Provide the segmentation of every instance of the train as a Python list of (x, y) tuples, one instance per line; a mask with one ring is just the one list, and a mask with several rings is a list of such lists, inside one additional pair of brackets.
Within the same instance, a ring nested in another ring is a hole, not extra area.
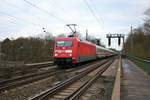
[(75, 65), (82, 62), (85, 62), (93, 60), (100, 58), (102, 58), (112, 56), (116, 54), (116, 52), (112, 50), (105, 48), (84, 40), (82, 40), (77, 37), (59, 37), (61, 38), (57, 38), (55, 39), (54, 54), (53, 52), (54, 58), (54, 63), (59, 66), (66, 65)]

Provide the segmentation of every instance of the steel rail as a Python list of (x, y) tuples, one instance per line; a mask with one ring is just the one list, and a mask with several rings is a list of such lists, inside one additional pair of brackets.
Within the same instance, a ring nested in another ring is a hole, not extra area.
[(25, 68), (26, 67), (39, 68), (47, 67), (52, 66), (55, 64), (52, 62), (43, 62), (41, 63), (37, 63), (25, 64)]
[(104, 65), (104, 68), (98, 71), (95, 76), (88, 80), (78, 89), (70, 95), (64, 99), (67, 100), (75, 100), (79, 99), (79, 98), (84, 92), (85, 91), (89, 88), (87, 87), (90, 87), (93, 82), (99, 78), (99, 76), (103, 74), (112, 63), (113, 61), (114, 60), (110, 61)]
[[(82, 68), (84, 69), (87, 64), (83, 65), (82, 65), (78, 67), (67, 70), (66, 69), (64, 70), (59, 70), (55, 67), (52, 69), (45, 71), (37, 73), (29, 74), (27, 75), (14, 78), (3, 81), (0, 82), (0, 92), (4, 90), (12, 89), (12, 88), (21, 86), (26, 84), (31, 83), (35, 81), (37, 81), (41, 79), (46, 78), (50, 76), (55, 75), (61, 73), (65, 71), (66, 73), (68, 72), (77, 71), (75, 70), (80, 70)], [(93, 62), (89, 63), (88, 62), (88, 66), (90, 64), (93, 64)]]
[(3, 85), (7, 84), (11, 82), (17, 81), (28, 78), (35, 76), (44, 74), (50, 72), (50, 70), (53, 71), (57, 70), (56, 69), (56, 67), (53, 68), (49, 70), (44, 71), (42, 72), (29, 74), (22, 76), (16, 77), (2, 81), (0, 81), (0, 86)]
[(47, 99), (47, 98), (52, 96), (58, 92), (63, 89), (67, 86), (80, 79), (89, 73), (96, 69), (100, 66), (104, 64), (110, 60), (104, 60), (106, 61), (102, 61), (101, 63), (98, 63), (91, 65), (91, 67), (86, 70), (85, 70), (82, 72), (70, 78), (65, 81), (62, 82), (47, 90), (31, 98), (28, 99), (30, 100), (43, 100)]
[(14, 79), (15, 80), (12, 79), (4, 81), (0, 83), (0, 92), (4, 90), (13, 89), (11, 88), (18, 87), (24, 85), (28, 83), (30, 83), (34, 81), (42, 79), (46, 77), (48, 77), (55, 74), (55, 73), (59, 73), (59, 69), (58, 71), (55, 69), (51, 70), (53, 71), (46, 71), (38, 73), (31, 74), (26, 76), (22, 76)]

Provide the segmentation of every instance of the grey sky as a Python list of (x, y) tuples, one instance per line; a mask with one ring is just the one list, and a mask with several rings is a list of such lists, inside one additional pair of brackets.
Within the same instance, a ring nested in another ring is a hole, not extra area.
[[(4, 39), (7, 37), (14, 37), (14, 38), (22, 36), (26, 37), (29, 36), (33, 36), (38, 34), (42, 34), (42, 27), (45, 27), (47, 31), (52, 32), (54, 36), (55, 35), (62, 33), (66, 33), (67, 35), (70, 31), (66, 26), (65, 28), (65, 24), (71, 23), (75, 23), (79, 25), (78, 28), (80, 32), (84, 35), (85, 35), (85, 29), (88, 29), (90, 34), (97, 37), (101, 38), (102, 42), (107, 45), (107, 39), (106, 41), (105, 35), (108, 33), (124, 33), (127, 35), (128, 31), (129, 33), (130, 26), (136, 27), (140, 26), (143, 22), (144, 17), (143, 12), (150, 7), (150, 0), (0, 0), (0, 39)], [(94, 12), (94, 13), (97, 18), (97, 19), (93, 16), (89, 8), (87, 7), (86, 2), (87, 2)], [(114, 40), (112, 46), (119, 49), (119, 48), (116, 43), (116, 40)], [(98, 18), (99, 22), (97, 20)]]

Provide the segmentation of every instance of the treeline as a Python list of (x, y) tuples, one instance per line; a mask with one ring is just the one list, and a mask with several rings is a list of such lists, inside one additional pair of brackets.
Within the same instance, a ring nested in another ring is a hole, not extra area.
[[(53, 60), (54, 41), (55, 37), (51, 34), (47, 34), (49, 35), (41, 35), (34, 37), (29, 37), (25, 38), (21, 37), (16, 39), (10, 39), (8, 38), (1, 42), (1, 51), (0, 56), (1, 54), (1, 60), (4, 61), (21, 61), (25, 63), (29, 63), (40, 62), (49, 61)], [(100, 39), (97, 39), (93, 37), (91, 37), (87, 40), (93, 43), (98, 44), (102, 46), (105, 46), (101, 44)], [(56, 37), (66, 37), (66, 35), (64, 34), (60, 34)]]
[(17, 39), (10, 39), (8, 38), (4, 40), (1, 44), (2, 53), (1, 54), (1, 59), (4, 61), (22, 61), (26, 63), (40, 62), (45, 61), (49, 61), (53, 59), (52, 57), (53, 53), (54, 42), (54, 38), (51, 36), (45, 36), (44, 38), (39, 36), (40, 37), (35, 37), (23, 38), (21, 37)]
[(146, 10), (144, 14), (147, 15), (147, 16), (143, 25), (133, 30), (132, 34), (130, 33), (128, 37), (124, 46), (124, 49), (126, 54), (136, 56), (141, 58), (150, 60), (150, 9), (149, 9), (147, 10)]

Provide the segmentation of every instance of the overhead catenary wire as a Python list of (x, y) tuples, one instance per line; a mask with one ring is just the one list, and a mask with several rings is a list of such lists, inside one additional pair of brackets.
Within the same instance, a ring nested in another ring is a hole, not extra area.
[(91, 13), (95, 18), (98, 24), (102, 27), (102, 24), (98, 17), (96, 15), (94, 11), (89, 4), (87, 0), (84, 0), (85, 3)]
[(0, 14), (2, 14), (10, 17), (21, 21), (29, 24), (35, 25), (39, 27), (43, 27), (43, 26), (33, 22), (31, 22), (22, 18), (11, 15), (5, 12), (0, 11)]
[[(24, 22), (25, 24), (28, 23), (26, 24), (31, 24), (35, 26), (37, 26), (41, 28), (46, 27), (39, 24), (41, 23), (39, 23), (35, 22), (31, 20), (31, 21), (21, 17), (17, 16), (13, 14), (11, 14), (9, 13), (4, 11), (0, 11), (1, 16), (2, 15), (4, 15), (8, 16), (7, 19), (9, 19), (4, 21), (6, 21), (16, 25), (18, 25), (17, 21), (16, 23), (15, 20), (20, 22)], [(62, 22), (66, 22), (64, 20), (54, 15), (46, 10), (39, 7), (33, 4), (32, 6), (33, 6), (42, 12), (46, 13), (51, 16), (56, 18), (58, 20)], [(15, 8), (17, 8), (17, 10), (19, 10), (23, 12), (24, 14), (25, 11), (26, 10), (21, 7), (19, 7), (19, 6), (9, 2), (6, 0), (7, 1), (4, 0), (4, 3), (8, 5), (6, 6), (11, 6)], [(27, 4), (31, 3), (27, 1), (27, 0), (23, 0), (29, 3)], [(37, 16), (31, 15), (35, 17)], [(30, 5), (31, 7), (32, 2)]]
[[(38, 27), (42, 28), (44, 26), (38, 25), (40, 24), (33, 23), (27, 20), (14, 16), (5, 12), (0, 11), (1, 16), (2, 15), (5, 15), (9, 17), (17, 20), (23, 22), (27, 24), (31, 24)], [(9, 20), (10, 23), (18, 25), (18, 23), (17, 23), (10, 21)], [(4, 34), (0, 35), (2, 36), (3, 35), (4, 37)]]
[[(62, 5), (61, 6), (59, 2), (59, 4), (55, 1), (57, 0), (50, 0), (49, 4), (53, 6), (53, 7), (57, 7), (60, 11), (61, 9), (61, 13), (65, 15), (67, 12), (67, 11)], [(72, 19), (73, 19), (73, 16), (68, 16)]]
[[(1, 20), (1, 21), (3, 24), (8, 24), (8, 23), (14, 24), (12, 24), (18, 26), (19, 24), (16, 21), (23, 22), (22, 24), (30, 24), (30, 25), (33, 25), (37, 27), (42, 28), (43, 26), (38, 23), (32, 21), (29, 21), (30, 20), (24, 19), (25, 18), (17, 17), (17, 16), (7, 13), (3, 11), (0, 11), (0, 13), (1, 15), (9, 16), (4, 18), (4, 20)], [(6, 0), (3, 1), (4, 4), (6, 4), (7, 6), (11, 6), (23, 12), (26, 12), (23, 9), (15, 5), (16, 5), (9, 2)], [(6, 18), (8, 18), (6, 19)], [(7, 23), (7, 22), (9, 22)], [(3, 17), (2, 17), (3, 18)], [(16, 20), (16, 21), (15, 20)], [(4, 35), (4, 34), (3, 34)], [(2, 35), (1, 35), (2, 36)]]
[(35, 8), (47, 14), (52, 17), (53, 17), (59, 21), (65, 23), (66, 23), (66, 21), (58, 17), (52, 13), (44, 9), (43, 9), (36, 5), (32, 3), (27, 0), (22, 0), (25, 2)]
[(61, 9), (61, 12), (65, 12), (66, 13), (65, 9), (61, 6), (57, 4), (58, 3), (54, 0), (50, 0), (49, 3), (50, 5), (54, 7), (57, 6), (57, 9), (58, 7), (60, 11)]
[[(65, 7), (59, 3), (59, 5), (56, 0), (49, 0), (51, 5), (54, 7), (57, 7), (60, 11), (61, 9), (61, 13), (62, 11), (65, 15), (67, 12), (66, 8), (65, 10), (66, 5)], [(71, 13), (69, 16), (69, 19), (74, 20), (74, 15), (73, 17)], [(77, 28), (79, 24), (80, 27), (86, 27), (78, 23), (74, 23), (77, 24)]]
[[(94, 9), (95, 9), (96, 12), (97, 10), (97, 9), (95, 5), (94, 4), (93, 0), (88, 0), (92, 3), (89, 4), (92, 4)], [(104, 23), (103, 18), (101, 16), (97, 15), (98, 17), (101, 21), (101, 23), (102, 21), (104, 25)]]
[[(16, 8), (16, 9), (22, 11), (20, 12), (24, 12), (27, 11), (23, 9), (14, 4), (11, 3), (5, 0), (3, 0), (4, 3), (13, 7)], [(32, 14), (32, 16), (39, 20), (40, 20), (40, 17), (36, 16), (37, 15)]]
[(5, 17), (5, 20), (0, 20), (2, 23), (5, 22), (11, 23), (12, 24), (16, 24), (14, 25), (18, 24), (16, 23), (9, 18), (6, 19)]

